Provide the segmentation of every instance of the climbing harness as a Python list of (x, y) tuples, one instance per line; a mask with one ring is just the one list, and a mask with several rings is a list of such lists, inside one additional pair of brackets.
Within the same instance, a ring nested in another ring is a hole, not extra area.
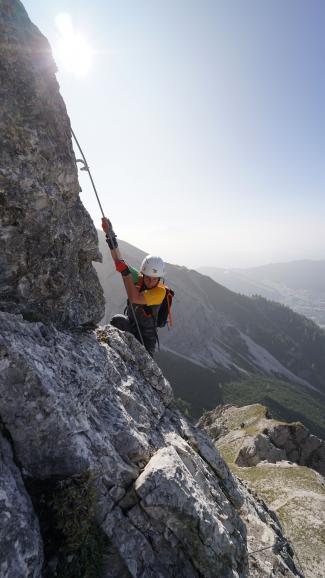
[[(97, 201), (103, 218), (106, 218), (98, 195), (94, 181), (91, 174), (90, 169), (85, 156), (80, 145), (72, 128), (71, 129), (71, 133), (79, 150), (82, 157), (81, 159), (76, 159), (76, 163), (80, 163), (83, 165), (80, 170), (87, 171), (94, 191), (96, 196)], [(142, 345), (144, 346), (144, 342), (142, 334), (134, 310), (133, 305), (131, 302), (130, 305), (131, 309), (137, 329), (137, 330), (141, 340)], [(112, 236), (109, 230), (108, 235), (110, 242), (112, 242)]]

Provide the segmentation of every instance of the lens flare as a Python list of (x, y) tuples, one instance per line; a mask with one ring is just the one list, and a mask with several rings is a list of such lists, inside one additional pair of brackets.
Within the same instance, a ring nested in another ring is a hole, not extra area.
[(77, 76), (83, 76), (87, 74), (91, 66), (92, 61), (93, 51), (86, 39), (74, 28), (70, 15), (66, 13), (59, 13), (55, 20), (56, 26), (59, 33), (59, 38), (57, 44), (54, 49), (54, 57), (59, 67), (62, 65), (67, 71)]

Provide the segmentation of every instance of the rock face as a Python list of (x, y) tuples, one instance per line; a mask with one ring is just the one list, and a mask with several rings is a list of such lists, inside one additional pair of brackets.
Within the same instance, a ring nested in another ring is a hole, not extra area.
[(18, 578), (40, 576), (43, 562), (43, 546), (40, 534), (38, 521), (33, 508), (32, 503), (25, 489), (21, 474), (14, 462), (10, 444), (0, 432), (0, 559), (0, 573), (1, 577), (14, 576)]
[[(27, 486), (33, 497), (37, 513), (44, 520), (39, 504), (45, 502), (41, 490), (58, 480), (67, 481), (90, 472), (93, 480), (94, 519), (119, 560), (119, 575), (145, 578), (156, 577), (213, 578), (217, 576), (232, 577), (249, 575), (247, 544), (261, 547), (260, 535), (265, 535), (261, 546), (268, 546), (268, 563), (263, 572), (263, 558), (258, 562), (255, 557), (256, 576), (268, 576), (269, 568), (280, 568), (284, 576), (297, 576), (290, 549), (276, 520), (271, 517), (264, 505), (254, 500), (243, 486), (239, 486), (207, 436), (189, 424), (173, 406), (172, 390), (155, 363), (133, 336), (121, 333), (109, 326), (94, 332), (60, 330), (50, 325), (28, 322), (16, 315), (1, 312), (0, 370), (1, 420), (12, 441), (16, 459), (21, 466)], [(50, 576), (53, 565), (61, 563), (58, 552), (45, 562), (46, 575)], [(39, 576), (40, 557), (30, 576)], [(110, 578), (117, 575), (107, 570), (100, 575)], [(239, 513), (247, 518), (245, 524)]]
[(71, 140), (70, 124), (55, 76), (55, 67), (47, 41), (30, 21), (19, 0), (0, 0), (0, 56), (1, 60), (0, 81), (1, 107), (0, 126), (1, 136), (0, 159), (0, 305), (2, 310), (28, 315), (34, 318), (48, 319), (71, 326), (100, 320), (104, 313), (104, 304), (102, 291), (91, 262), (100, 259), (97, 244), (97, 234), (92, 222), (80, 201), (76, 165)]

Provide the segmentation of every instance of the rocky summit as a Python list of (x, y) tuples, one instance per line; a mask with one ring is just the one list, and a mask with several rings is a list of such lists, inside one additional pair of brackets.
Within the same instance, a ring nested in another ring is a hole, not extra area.
[(90, 329), (103, 313), (103, 296), (91, 262), (99, 257), (95, 229), (80, 201), (76, 166), (71, 144), (70, 125), (55, 77), (55, 69), (47, 41), (30, 21), (19, 0), (0, 0), (2, 128), (0, 197), (1, 201), (0, 398), (0, 578), (225, 578), (301, 576), (292, 549), (275, 514), (236, 479), (206, 433), (194, 427), (176, 408), (171, 388), (156, 364), (134, 337), (107, 326)]

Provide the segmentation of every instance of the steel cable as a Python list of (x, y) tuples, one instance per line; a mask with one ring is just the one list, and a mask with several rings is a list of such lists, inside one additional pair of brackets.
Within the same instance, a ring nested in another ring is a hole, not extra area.
[[(84, 170), (88, 173), (93, 189), (95, 193), (98, 204), (103, 217), (106, 218), (102, 207), (98, 193), (85, 156), (77, 138), (71, 126), (71, 133), (76, 144), (83, 159), (76, 159), (76, 163), (80, 162), (84, 165), (80, 170)], [(145, 347), (143, 337), (139, 325), (138, 321), (135, 314), (134, 308), (132, 303), (130, 301), (130, 305), (136, 326), (139, 335), (143, 346)], [(108, 235), (111, 242), (112, 243), (111, 233), (109, 231)]]

